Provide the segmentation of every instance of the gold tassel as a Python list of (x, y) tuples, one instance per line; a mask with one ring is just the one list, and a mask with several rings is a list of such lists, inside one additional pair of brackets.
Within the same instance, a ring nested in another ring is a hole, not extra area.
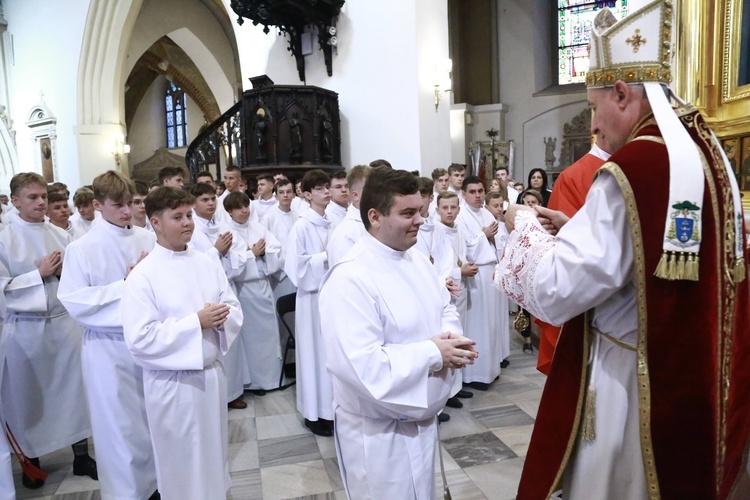
[(595, 428), (596, 422), (596, 392), (594, 387), (590, 386), (587, 390), (582, 427), (582, 439), (589, 442), (596, 440), (596, 432)]
[(667, 278), (665, 279), (671, 280), (675, 280), (677, 273), (677, 258), (674, 252), (670, 252), (668, 259)]
[(686, 263), (686, 271), (685, 278), (686, 280), (697, 281), (699, 280), (699, 257), (695, 254), (691, 252), (689, 259)]
[(674, 279), (679, 280), (686, 279), (686, 258), (685, 253), (680, 252), (678, 255), (676, 271), (676, 275)]
[(656, 269), (654, 273), (655, 276), (664, 279), (668, 279), (668, 254), (665, 252), (663, 252)]
[(734, 270), (734, 283), (739, 283), (743, 281), (746, 277), (746, 270), (744, 256), (740, 256), (735, 263)]

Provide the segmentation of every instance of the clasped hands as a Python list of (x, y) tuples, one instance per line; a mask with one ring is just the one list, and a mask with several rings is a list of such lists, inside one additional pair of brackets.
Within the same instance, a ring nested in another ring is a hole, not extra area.
[(541, 226), (552, 235), (556, 235), (559, 230), (568, 222), (569, 218), (562, 212), (549, 209), (541, 206), (529, 207), (525, 205), (515, 204), (509, 207), (505, 215), (505, 224), (509, 233), (515, 228), (515, 217), (519, 211), (529, 211), (535, 214)]
[(476, 342), (462, 335), (455, 334), (448, 332), (444, 332), (431, 338), (440, 351), (443, 363), (443, 367), (460, 368), (474, 364), (474, 360), (478, 357), (478, 353), (474, 348)]

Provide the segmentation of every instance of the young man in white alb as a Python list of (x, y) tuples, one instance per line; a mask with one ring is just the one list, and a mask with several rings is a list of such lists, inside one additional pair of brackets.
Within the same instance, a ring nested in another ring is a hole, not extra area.
[[(71, 239), (67, 232), (45, 221), (47, 206), (47, 182), (37, 173), (19, 173), (10, 181), (11, 199), (19, 212), (11, 224), (0, 232), (0, 282), (4, 289), (6, 308), (0, 350), (5, 366), (0, 393), (3, 403), (4, 419), (24, 452), (38, 468), (38, 457), (72, 444), (74, 453), (73, 471), (75, 475), (87, 475), (97, 479), (96, 463), (88, 456), (87, 438), (92, 434), (81, 368), (82, 329), (70, 316), (58, 299), (58, 290), (64, 252)], [(24, 473), (22, 481), (25, 487), (33, 489), (41, 487), (44, 481), (30, 479)]]
[(331, 223), (331, 230), (334, 230), (343, 220), (347, 214), (347, 210), (350, 204), (350, 191), (346, 172), (342, 170), (334, 172), (331, 176), (331, 201), (326, 208), (326, 217)]
[(284, 267), (288, 236), (299, 216), (290, 206), (294, 198), (293, 185), (288, 179), (284, 178), (277, 181), (274, 190), (278, 204), (270, 209), (262, 219), (261, 224), (271, 232), (279, 242), (281, 246), (279, 270), (269, 276), (275, 299), (296, 292), (296, 288), (284, 271)]
[(325, 208), (330, 201), (330, 178), (321, 169), (307, 171), (302, 180), (302, 191), (311, 208), (302, 213), (289, 234), (285, 265), (285, 272), (297, 288), (295, 321), (297, 401), (297, 409), (304, 416), (306, 426), (316, 435), (331, 436), (333, 429), (332, 389), (330, 375), (326, 369), (324, 346), (320, 331), (320, 315), (318, 303), (320, 282), (328, 269), (326, 248), (330, 223), (325, 217)]
[(124, 341), (120, 306), (129, 272), (153, 249), (156, 239), (154, 234), (132, 224), (132, 198), (136, 190), (133, 182), (117, 172), (110, 171), (96, 177), (93, 182), (95, 209), (101, 212), (101, 218), (87, 234), (67, 246), (58, 296), (70, 314), (85, 330), (81, 355), (86, 393), (89, 404), (93, 436), (96, 448), (102, 499), (146, 499), (157, 490), (156, 473), (144, 401), (142, 368), (135, 363)]
[(406, 171), (375, 169), (368, 179), (361, 207), (368, 217), (364, 223), (368, 231), (323, 280), (320, 297), (322, 330), (325, 341), (327, 365), (334, 382), (335, 438), (339, 467), (348, 499), (435, 499), (435, 451), (438, 443), (436, 415), (444, 405), (452, 389), (457, 369), (471, 363), (476, 356), (471, 340), (461, 335), (461, 324), (442, 281), (427, 258), (413, 250), (422, 218), (419, 212), (422, 202), (414, 176)]
[(192, 216), (193, 195), (181, 190), (160, 186), (146, 197), (146, 209), (157, 237), (155, 248), (129, 273), (121, 303), (125, 343), (136, 361), (143, 369), (145, 403), (155, 458), (159, 491), (163, 500), (225, 500), (229, 488), (227, 391), (222, 359), (238, 336), (243, 319), (241, 308), (220, 265), (211, 257), (188, 246), (194, 227)]
[(262, 174), (257, 177), (258, 198), (252, 201), (251, 220), (257, 222), (261, 221), (265, 215), (270, 209), (278, 204), (278, 202), (274, 195), (274, 180), (272, 175), (268, 174)]
[(360, 202), (362, 194), (366, 181), (372, 167), (363, 165), (359, 165), (352, 168), (347, 176), (347, 181), (349, 185), (351, 198), (351, 203), (343, 220), (332, 233), (327, 246), (329, 265), (331, 267), (336, 264), (355, 243), (365, 234), (365, 230), (360, 211)]
[(482, 354), (475, 364), (463, 372), (464, 383), (477, 390), (487, 390), (489, 386), (500, 374), (504, 351), (501, 330), (504, 324), (507, 329), (507, 310), (499, 307), (501, 301), (508, 303), (493, 283), (494, 270), (498, 261), (495, 244), (495, 237), (498, 233), (499, 226), (492, 214), (483, 207), (485, 192), (481, 179), (476, 176), (470, 176), (464, 179), (462, 194), (465, 202), (456, 220), (456, 224), (460, 227), (465, 239), (467, 251), (467, 259), (478, 267), (479, 271), (475, 276), (466, 278), (466, 288), (468, 292), (468, 305), (466, 317), (466, 334), (477, 342), (477, 348)]
[(433, 182), (433, 197), (429, 207), (429, 216), (433, 219), (435, 223), (439, 222), (439, 217), (436, 213), (437, 209), (437, 199), (439, 194), (447, 190), (450, 183), (450, 177), (446, 169), (440, 168), (435, 168), (431, 175)]

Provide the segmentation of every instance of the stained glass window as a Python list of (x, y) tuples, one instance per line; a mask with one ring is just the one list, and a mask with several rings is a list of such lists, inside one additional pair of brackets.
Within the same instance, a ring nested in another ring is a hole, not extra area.
[(592, 24), (597, 12), (603, 8), (608, 7), (618, 20), (628, 15), (628, 0), (558, 0), (558, 84), (563, 85), (584, 82), (586, 73), (588, 69), (588, 46)]
[(173, 82), (169, 82), (166, 90), (165, 101), (165, 106), (167, 133), (167, 148), (177, 148), (187, 146), (187, 125), (185, 92)]

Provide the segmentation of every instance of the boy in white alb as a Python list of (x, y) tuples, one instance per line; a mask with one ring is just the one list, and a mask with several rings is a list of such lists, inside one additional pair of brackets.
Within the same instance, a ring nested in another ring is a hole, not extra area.
[(84, 187), (85, 188), (80, 188), (75, 192), (73, 200), (77, 211), (77, 216), (74, 220), (71, 216), (71, 223), (78, 234), (85, 234), (91, 228), (96, 216), (96, 211), (93, 205), (94, 195), (93, 191)]
[(231, 218), (230, 227), (237, 239), (241, 242), (246, 254), (243, 272), (233, 278), (244, 317), (253, 319), (244, 323), (241, 332), (244, 349), (246, 366), (249, 373), (249, 382), (244, 388), (257, 395), (264, 395), (267, 390), (278, 388), (281, 369), (281, 357), (279, 327), (275, 306), (275, 302), (268, 277), (279, 270), (281, 246), (272, 233), (259, 223), (250, 220), (251, 211), (249, 198), (246, 194), (237, 192), (229, 194), (224, 200), (224, 207)]
[(279, 268), (277, 272), (269, 276), (270, 283), (274, 294), (275, 299), (296, 292), (296, 288), (284, 271), (284, 267), (288, 236), (292, 228), (299, 217), (297, 213), (292, 210), (291, 204), (294, 199), (293, 184), (288, 179), (284, 178), (277, 181), (274, 190), (278, 205), (270, 208), (260, 223), (271, 232), (279, 242), (281, 246)]
[(85, 233), (70, 222), (70, 208), (68, 203), (68, 199), (65, 194), (58, 192), (52, 192), (48, 194), (48, 201), (47, 215), (49, 219), (49, 223), (58, 227), (67, 232), (70, 236), (72, 241), (76, 240)]
[[(7, 312), (3, 326), (0, 352), (5, 364), (0, 395), (3, 401), (4, 419), (27, 456), (38, 467), (38, 457), (72, 444), (74, 452), (74, 474), (97, 478), (96, 464), (88, 455), (87, 437), (92, 435), (81, 369), (82, 329), (70, 316), (58, 299), (58, 289), (64, 251), (71, 239), (67, 232), (45, 221), (47, 206), (47, 182), (37, 173), (19, 173), (10, 180), (11, 198), (19, 213), (0, 234), (0, 280), (4, 289)], [(33, 489), (41, 487), (44, 481), (30, 479), (24, 473), (22, 481), (25, 487)]]
[(158, 187), (146, 197), (146, 209), (157, 237), (157, 245), (129, 274), (121, 301), (125, 343), (136, 361), (143, 369), (145, 403), (154, 451), (159, 491), (163, 500), (225, 500), (229, 488), (227, 392), (222, 360), (239, 333), (243, 318), (240, 306), (220, 265), (212, 258), (187, 246), (194, 228), (192, 217), (193, 196), (185, 191), (167, 187)]
[(330, 376), (325, 366), (325, 352), (320, 330), (320, 317), (318, 301), (320, 283), (328, 267), (326, 248), (330, 223), (325, 217), (325, 208), (330, 201), (330, 179), (322, 170), (316, 169), (307, 172), (302, 180), (302, 191), (311, 208), (302, 213), (289, 235), (285, 266), (285, 272), (297, 288), (295, 321), (296, 335), (296, 355), (297, 408), (305, 420), (305, 424), (314, 434), (331, 437), (333, 424), (332, 391)]
[(93, 206), (102, 214), (101, 220), (85, 235), (68, 246), (65, 255), (58, 297), (70, 314), (84, 329), (81, 358), (99, 470), (102, 499), (146, 499), (157, 489), (156, 474), (144, 400), (142, 368), (135, 363), (124, 341), (120, 302), (129, 273), (152, 249), (156, 240), (154, 234), (131, 224), (132, 198), (136, 190), (133, 182), (117, 172), (110, 171), (96, 177), (93, 182), (94, 194)]
[(362, 194), (366, 181), (372, 167), (363, 165), (359, 165), (352, 168), (347, 176), (347, 181), (350, 189), (351, 203), (349, 206), (345, 217), (332, 233), (328, 243), (327, 249), (328, 253), (329, 267), (335, 265), (346, 253), (366, 232), (362, 221), (362, 217), (360, 211), (360, 202)]
[(153, 233), (153, 229), (151, 226), (145, 211), (145, 198), (149, 192), (148, 186), (142, 181), (134, 180), (135, 190), (135, 194), (133, 195), (132, 212), (132, 225), (143, 228)]
[[(193, 248), (212, 257), (222, 266), (231, 286), (233, 286), (233, 280), (243, 272), (246, 253), (242, 242), (234, 240), (232, 231), (227, 223), (216, 220), (215, 215), (218, 211), (215, 189), (210, 184), (200, 183), (193, 186), (191, 193), (195, 198), (195, 203), (193, 209), (193, 220), (195, 227), (189, 245)], [(247, 407), (247, 403), (243, 399), (246, 371), (244, 357), (244, 345), (242, 338), (238, 338), (224, 358), (224, 368), (227, 382), (229, 409), (243, 409)]]

